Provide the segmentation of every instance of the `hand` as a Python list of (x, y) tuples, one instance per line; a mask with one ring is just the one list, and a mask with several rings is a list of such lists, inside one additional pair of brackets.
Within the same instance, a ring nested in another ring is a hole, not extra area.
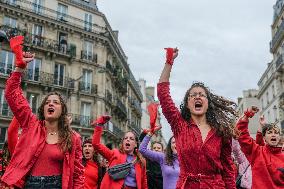
[(22, 43), (23, 45), (24, 37), (22, 36), (16, 36), (10, 39), (10, 45), (11, 49), (15, 55), (15, 63), (16, 67), (22, 68), (22, 69), (26, 68), (26, 62), (24, 62), (23, 57), (23, 48)]
[(247, 118), (251, 118), (259, 111), (258, 107), (254, 106), (252, 106), (252, 107), (247, 109), (244, 113), (244, 114)]
[(25, 63), (26, 64), (34, 60), (35, 54), (36, 53), (27, 52), (23, 52), (23, 60)]
[(106, 115), (102, 115), (104, 116), (101, 116), (91, 123), (92, 126), (101, 125), (102, 126), (106, 123), (111, 119), (111, 116)]
[(149, 129), (145, 129), (144, 128), (143, 133), (148, 134), (152, 136), (153, 134), (157, 134), (157, 132), (163, 127), (161, 126), (156, 126), (154, 127)]
[(170, 65), (173, 65), (174, 60), (178, 55), (178, 48), (164, 48), (166, 51), (166, 63)]

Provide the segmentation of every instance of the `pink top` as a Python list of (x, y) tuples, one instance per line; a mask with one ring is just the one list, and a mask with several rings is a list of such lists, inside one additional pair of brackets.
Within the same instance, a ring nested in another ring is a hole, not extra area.
[(58, 175), (62, 175), (63, 161), (64, 158), (63, 153), (60, 149), (57, 144), (47, 144), (47, 142), (44, 146), (43, 150), (39, 156), (37, 160), (32, 168), (31, 173), (32, 176), (47, 176)]

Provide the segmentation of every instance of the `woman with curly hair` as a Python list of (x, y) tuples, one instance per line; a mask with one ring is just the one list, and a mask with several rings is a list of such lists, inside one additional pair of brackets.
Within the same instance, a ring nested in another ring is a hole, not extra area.
[(94, 151), (94, 148), (92, 144), (92, 139), (86, 139), (83, 143), (83, 164), (85, 167), (85, 173), (84, 171), (85, 178), (84, 189), (98, 189), (100, 188), (100, 184), (104, 173), (101, 165), (99, 159), (98, 153)]
[(93, 145), (95, 150), (106, 159), (109, 163), (109, 167), (108, 171), (115, 166), (126, 163), (132, 163), (131, 167), (128, 173), (125, 177), (118, 179), (111, 177), (110, 173), (106, 172), (101, 183), (100, 189), (147, 189), (147, 183), (146, 168), (145, 161), (142, 156), (137, 150), (139, 141), (137, 136), (131, 131), (125, 133), (120, 145), (120, 149), (115, 149), (111, 150), (104, 145), (100, 143), (100, 138), (102, 134), (104, 124), (108, 122), (111, 116), (100, 116), (96, 121), (91, 124), (95, 126), (93, 137)]
[[(161, 152), (157, 152), (152, 150), (148, 150), (147, 147), (150, 141), (153, 134), (156, 134), (153, 132), (148, 132), (148, 133), (144, 138), (139, 148), (140, 153), (146, 158), (152, 161), (159, 163), (160, 166), (162, 171), (163, 181), (163, 189), (171, 189), (176, 188), (176, 185), (180, 171), (179, 162), (177, 158), (177, 153), (175, 139), (176, 138), (172, 137), (170, 138), (166, 148), (166, 152), (165, 153)], [(160, 129), (156, 130), (155, 131), (155, 132), (159, 130)]]
[(38, 111), (38, 117), (33, 114), (28, 102), (24, 96), (20, 86), (22, 76), (28, 62), (34, 60), (34, 54), (22, 52), (22, 46), (24, 38), (20, 35), (10, 39), (10, 45), (12, 50), (15, 54), (15, 70), (11, 75), (7, 81), (5, 93), (6, 100), (19, 123), (22, 130), (21, 136), (19, 139), (10, 162), (1, 180), (9, 186), (13, 186), (20, 180), (25, 177), (26, 179), (24, 188), (31, 189), (35, 188), (72, 189), (76, 189), (83, 188), (84, 178), (82, 160), (82, 148), (80, 135), (75, 132), (71, 129), (67, 115), (67, 107), (61, 95), (56, 92), (49, 93), (43, 100)]
[(180, 172), (179, 179), (177, 183), (177, 188), (191, 189), (204, 188), (228, 188), (232, 189), (236, 188), (233, 164), (231, 153), (231, 141), (234, 134), (234, 128), (233, 123), (236, 113), (233, 107), (235, 103), (225, 99), (212, 93), (203, 83), (195, 82), (186, 92), (179, 111), (176, 107), (170, 95), (170, 85), (169, 80), (174, 60), (178, 54), (178, 48), (167, 48), (167, 59), (159, 80), (157, 87), (157, 93), (163, 113), (172, 129), (176, 142), (178, 157), (180, 165)]

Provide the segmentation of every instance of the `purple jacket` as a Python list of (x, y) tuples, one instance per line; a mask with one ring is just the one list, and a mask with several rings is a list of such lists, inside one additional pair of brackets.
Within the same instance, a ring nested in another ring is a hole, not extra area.
[(140, 153), (145, 157), (151, 160), (159, 163), (161, 167), (163, 178), (163, 189), (171, 189), (176, 188), (176, 182), (177, 182), (180, 171), (179, 163), (177, 157), (177, 155), (175, 158), (173, 162), (173, 166), (169, 165), (166, 164), (165, 158), (165, 154), (160, 152), (157, 152), (150, 150), (147, 149), (147, 146), (151, 138), (152, 137), (150, 137), (146, 135), (143, 140), (139, 148)]
[[(241, 148), (238, 141), (234, 139), (232, 139), (232, 151), (234, 158), (235, 158), (239, 165), (239, 174), (243, 174), (241, 181), (241, 187), (245, 188), (246, 189), (251, 189), (252, 183), (252, 174), (251, 167), (248, 161), (245, 156), (241, 150)], [(247, 169), (245, 173), (245, 171), (246, 167)]]

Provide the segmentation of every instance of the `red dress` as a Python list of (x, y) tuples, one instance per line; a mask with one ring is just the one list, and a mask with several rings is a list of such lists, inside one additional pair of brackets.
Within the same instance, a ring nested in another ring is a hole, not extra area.
[(175, 137), (180, 167), (180, 175), (177, 184), (177, 189), (193, 189), (204, 188), (222, 189), (226, 188), (231, 189), (235, 189), (235, 175), (231, 153), (232, 150), (231, 145), (231, 139), (225, 140), (218, 136), (215, 130), (211, 129), (203, 143), (199, 128), (197, 126), (192, 120), (189, 122), (183, 119), (179, 111), (175, 106), (169, 92), (169, 82), (158, 83), (157, 89), (158, 96), (162, 109), (163, 113), (170, 125)]
[(284, 174), (277, 168), (284, 168), (284, 154), (281, 152), (282, 148), (280, 147), (272, 147), (268, 145), (262, 146), (258, 144), (250, 137), (248, 129), (248, 121), (244, 121), (240, 120), (237, 124), (237, 127), (241, 134), (238, 140), (241, 147), (241, 149), (246, 156), (251, 165), (252, 171), (252, 189), (275, 189), (284, 188)]

